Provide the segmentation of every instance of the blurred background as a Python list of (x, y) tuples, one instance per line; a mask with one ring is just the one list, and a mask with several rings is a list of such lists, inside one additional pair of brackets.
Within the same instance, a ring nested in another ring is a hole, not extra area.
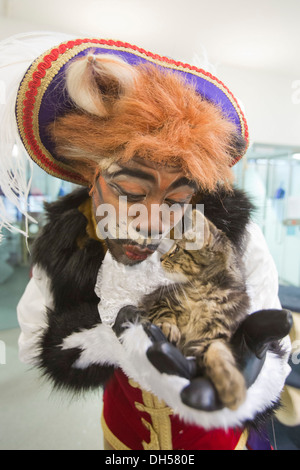
[[(248, 121), (251, 143), (247, 154), (234, 168), (237, 186), (246, 190), (252, 198), (257, 208), (254, 218), (261, 227), (278, 270), (280, 285), (280, 297), (284, 307), (290, 308), (298, 319), (300, 308), (300, 39), (300, 0), (253, 0), (247, 3), (236, 0), (184, 0), (66, 0), (0, 0), (0, 40), (12, 35), (32, 31), (53, 31), (75, 35), (119, 40), (131, 43), (150, 51), (201, 67), (204, 61), (211, 63), (210, 69), (239, 99)], [(35, 372), (26, 370), (17, 360), (17, 337), (19, 333), (15, 307), (30, 277), (30, 258), (23, 236), (6, 231), (0, 247), (0, 345), (5, 353), (0, 361), (0, 448), (62, 449), (101, 448), (99, 419), (101, 404), (98, 395), (84, 402), (59, 405), (60, 397), (51, 398), (49, 403), (47, 385), (38, 386)], [(272, 430), (278, 448), (300, 449), (300, 411), (298, 405), (299, 370), (293, 362), (293, 374), (286, 399), (290, 405)], [(43, 223), (43, 201), (52, 201), (72, 190), (75, 185), (50, 177), (34, 164), (33, 180), (29, 200), (30, 212), (39, 222), (40, 227)], [(24, 228), (24, 219), (4, 196), (0, 189), (0, 196), (8, 208), (12, 222)], [(37, 226), (33, 223), (29, 228), (29, 245), (37, 235)], [(294, 331), (294, 341), (298, 338), (298, 331)], [(41, 428), (41, 413), (45, 418)], [(59, 427), (63, 435), (56, 434)]]

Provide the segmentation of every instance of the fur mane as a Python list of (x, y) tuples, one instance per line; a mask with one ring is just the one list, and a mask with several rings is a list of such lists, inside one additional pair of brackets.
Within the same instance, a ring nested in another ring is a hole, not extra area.
[[(85, 68), (81, 75), (76, 68), (76, 76), (84, 76), (84, 71), (89, 72), (91, 97), (83, 99), (81, 94), (76, 96), (76, 87), (68, 85), (77, 108), (58, 119), (50, 125), (49, 132), (55, 144), (58, 157), (71, 161), (92, 184), (95, 175), (109, 162), (126, 162), (137, 156), (164, 165), (179, 166), (187, 176), (196, 180), (202, 189), (214, 190), (217, 183), (222, 182), (228, 189), (232, 181), (231, 163), (241, 153), (246, 143), (239, 138), (235, 125), (226, 118), (217, 106), (202, 98), (191, 85), (185, 83), (183, 79), (174, 73), (161, 70), (152, 64), (135, 66), (133, 76), (120, 79), (120, 64), (110, 64), (108, 80), (107, 73), (103, 84), (103, 67), (95, 66), (101, 60), (100, 56), (94, 60), (81, 59), (81, 66)], [(95, 102), (97, 95), (99, 103), (91, 107), (92, 97)], [(82, 84), (87, 88), (87, 78)], [(88, 67), (94, 67), (93, 74)], [(105, 57), (105, 67), (109, 60)], [(117, 69), (114, 76), (114, 65)], [(69, 78), (67, 84), (73, 81)]]

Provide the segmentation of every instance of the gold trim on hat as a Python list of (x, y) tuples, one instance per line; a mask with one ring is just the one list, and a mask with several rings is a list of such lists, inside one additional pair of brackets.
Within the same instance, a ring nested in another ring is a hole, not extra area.
[[(50, 68), (46, 70), (45, 76), (41, 80), (41, 84), (38, 88), (38, 92), (35, 101), (32, 122), (33, 132), (37, 142), (45, 157), (53, 163), (57, 167), (70, 172), (74, 173), (74, 179), (67, 177), (66, 175), (62, 176), (57, 175), (54, 171), (44, 165), (33, 152), (25, 135), (23, 124), (23, 103), (25, 99), (25, 95), (29, 88), (29, 83), (32, 79), (33, 74), (37, 69), (38, 64), (41, 63), (46, 55), (50, 54), (53, 49), (47, 51), (35, 61), (33, 63), (25, 75), (18, 91), (16, 111), (18, 128), (25, 147), (32, 159), (44, 170), (51, 175), (74, 183), (78, 183), (78, 174), (68, 165), (55, 159), (42, 143), (39, 132), (39, 113), (43, 97), (51, 82), (58, 73), (61, 68), (81, 51), (96, 45), (91, 43), (84, 43), (84, 44), (76, 46), (60, 55), (52, 64)], [(87, 182), (85, 183), (82, 180), (82, 184), (88, 184)]]
[(241, 132), (244, 138), (246, 137), (246, 130), (244, 116), (237, 102), (234, 97), (224, 84), (210, 74), (202, 73), (200, 69), (196, 70), (174, 63), (170, 63), (162, 57), (149, 55), (129, 47), (91, 42), (85, 42), (79, 45), (75, 45), (71, 48), (60, 54), (57, 59), (53, 61), (50, 68), (46, 69), (45, 75), (41, 80), (41, 84), (37, 89), (37, 93), (34, 105), (32, 120), (32, 125), (34, 136), (40, 149), (44, 155), (57, 169), (74, 174), (74, 178), (65, 174), (61, 175), (52, 170), (42, 163), (31, 148), (24, 131), (23, 122), (23, 113), (24, 105), (23, 103), (26, 98), (26, 93), (29, 89), (29, 84), (33, 77), (33, 73), (38, 71), (38, 66), (48, 54), (62, 45), (66, 45), (72, 41), (67, 41), (47, 51), (34, 61), (26, 73), (22, 81), (17, 95), (16, 112), (18, 128), (25, 147), (30, 156), (43, 170), (52, 175), (64, 180), (83, 185), (89, 184), (83, 180), (80, 174), (73, 170), (71, 166), (55, 159), (42, 143), (39, 133), (39, 113), (43, 97), (51, 82), (63, 66), (78, 54), (89, 48), (99, 48), (118, 51), (127, 52), (142, 58), (157, 65), (170, 69), (185, 72), (202, 78), (218, 87), (227, 97), (233, 106), (239, 118), (241, 128)]

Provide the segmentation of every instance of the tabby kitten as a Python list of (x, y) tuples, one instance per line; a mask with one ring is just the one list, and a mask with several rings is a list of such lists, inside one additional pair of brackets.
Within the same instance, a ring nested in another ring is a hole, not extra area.
[(185, 356), (195, 356), (198, 365), (205, 375), (210, 378), (217, 390), (220, 399), (225, 406), (231, 409), (236, 409), (245, 400), (246, 388), (244, 378), (237, 367), (235, 359), (229, 345), (229, 341), (240, 323), (247, 315), (249, 307), (249, 300), (246, 290), (241, 257), (237, 250), (229, 240), (226, 235), (200, 213), (193, 210), (193, 222), (197, 216), (203, 217), (204, 232), (201, 240), (196, 241), (196, 249), (187, 250), (187, 243), (192, 241), (185, 236), (176, 241), (170, 250), (161, 257), (162, 266), (167, 276), (177, 282), (173, 284), (160, 287), (150, 294), (144, 296), (140, 305), (144, 316), (153, 323), (160, 327), (169, 340), (178, 346)]

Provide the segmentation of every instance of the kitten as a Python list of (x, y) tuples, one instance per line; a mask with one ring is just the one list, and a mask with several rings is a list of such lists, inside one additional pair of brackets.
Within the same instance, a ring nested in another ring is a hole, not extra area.
[(196, 249), (187, 249), (187, 242), (192, 242), (185, 234), (181, 240), (176, 240), (171, 249), (161, 257), (162, 266), (167, 276), (177, 282), (173, 284), (160, 287), (150, 294), (144, 296), (140, 305), (143, 316), (161, 328), (166, 337), (177, 346), (185, 356), (195, 356), (199, 367), (206, 376), (210, 378), (217, 390), (220, 399), (225, 406), (231, 409), (235, 409), (245, 400), (246, 388), (244, 377), (238, 369), (232, 352), (229, 345), (229, 341), (240, 323), (247, 315), (249, 307), (249, 300), (246, 290), (241, 256), (225, 234), (200, 213), (193, 210), (193, 223), (198, 216), (203, 217), (203, 224), (204, 228), (201, 240), (196, 241)]

